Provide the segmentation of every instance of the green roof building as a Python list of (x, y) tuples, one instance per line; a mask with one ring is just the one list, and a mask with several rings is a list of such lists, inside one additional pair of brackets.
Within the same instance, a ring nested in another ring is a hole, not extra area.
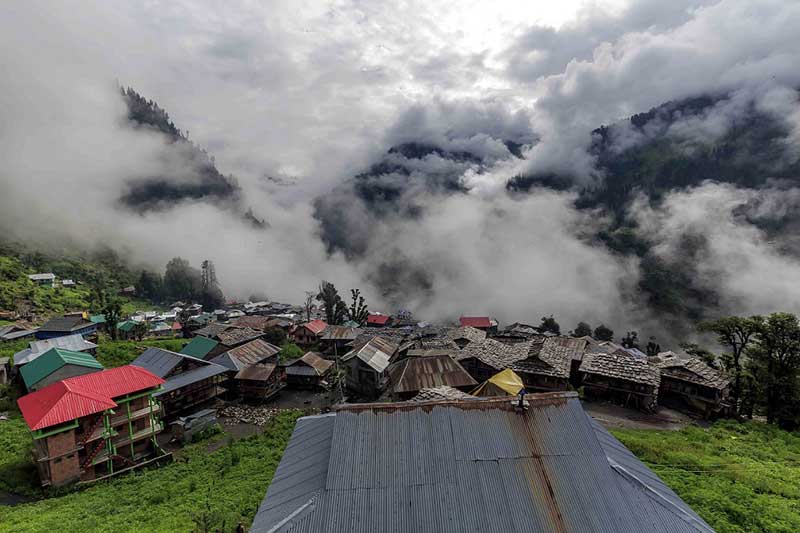
[(104, 368), (92, 355), (82, 352), (77, 352), (56, 348), (52, 348), (21, 368), (20, 373), (28, 391), (34, 391), (67, 378), (96, 372)]
[(218, 345), (218, 341), (205, 337), (199, 336), (193, 338), (179, 353), (201, 359), (205, 359)]
[(121, 331), (126, 333), (130, 333), (132, 331), (136, 324), (136, 322), (131, 320), (127, 320), (122, 322), (118, 324), (117, 329)]
[(89, 317), (89, 321), (96, 324), (105, 324), (106, 320), (105, 315), (103, 314), (95, 314), (97, 315), (92, 315)]

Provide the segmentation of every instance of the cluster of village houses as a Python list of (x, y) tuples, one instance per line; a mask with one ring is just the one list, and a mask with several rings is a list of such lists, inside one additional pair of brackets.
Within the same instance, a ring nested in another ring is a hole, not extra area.
[[(97, 479), (148, 463), (166, 454), (158, 436), (169, 424), (176, 435), (192, 428), (193, 417), (209, 420), (208, 409), (224, 401), (269, 402), (286, 387), (317, 390), (340, 389), (336, 399), (351, 403), (453, 400), (531, 393), (582, 390), (584, 397), (608, 400), (650, 411), (659, 403), (690, 410), (706, 417), (726, 414), (728, 379), (698, 359), (665, 352), (651, 358), (637, 350), (587, 337), (576, 338), (543, 333), (538, 327), (516, 323), (502, 329), (489, 317), (461, 317), (458, 324), (440, 325), (414, 322), (406, 312), (393, 316), (372, 312), (364, 324), (327, 325), (316, 308), (310, 321), (306, 310), (286, 304), (263, 302), (229, 305), (228, 309), (203, 312), (201, 305), (176, 302), (171, 312), (137, 312), (117, 326), (123, 338), (130, 324), (147, 323), (152, 336), (187, 334), (191, 339), (179, 353), (155, 347), (147, 348), (128, 366), (106, 369), (94, 358), (97, 332), (105, 327), (104, 317), (78, 312), (51, 319), (36, 329), (8, 326), (0, 329), (0, 339), (32, 338), (29, 347), (13, 355), (13, 367), (0, 360), (4, 375), (16, 377), (27, 394), (17, 402), (34, 438), (37, 461), (43, 485), (59, 485)], [(292, 360), (281, 359), (281, 349), (264, 339), (271, 328), (282, 328), (289, 339), (307, 351), (302, 357)], [(180, 315), (188, 324), (177, 324)]]

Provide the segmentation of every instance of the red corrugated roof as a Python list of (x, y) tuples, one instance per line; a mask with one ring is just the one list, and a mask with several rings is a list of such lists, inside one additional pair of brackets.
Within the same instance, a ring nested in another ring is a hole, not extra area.
[(491, 321), (489, 317), (467, 317), (463, 316), (459, 318), (461, 326), (468, 326), (478, 328), (487, 328), (491, 327)]
[(370, 314), (367, 319), (367, 323), (370, 324), (380, 325), (384, 325), (388, 322), (390, 317), (388, 315), (376, 314)]
[(327, 328), (327, 324), (324, 320), (315, 319), (303, 325), (306, 328), (315, 334), (319, 334), (323, 332)]
[(140, 367), (128, 365), (120, 367), (66, 379), (19, 398), (18, 404), (25, 420), (31, 430), (41, 429), (73, 420), (118, 406), (112, 399), (165, 383), (163, 379)]

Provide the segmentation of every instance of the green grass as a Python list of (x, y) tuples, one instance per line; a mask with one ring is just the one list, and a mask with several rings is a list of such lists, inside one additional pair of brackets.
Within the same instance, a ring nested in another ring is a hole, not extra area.
[(157, 347), (168, 350), (179, 352), (188, 341), (184, 339), (147, 339), (140, 341), (130, 341), (128, 340), (112, 341), (102, 338), (98, 344), (96, 355), (96, 359), (107, 368), (111, 368), (128, 364), (141, 354), (149, 347)]
[(210, 454), (206, 442), (187, 446), (176, 463), (114, 478), (66, 495), (11, 507), (0, 507), (0, 532), (32, 532), (72, 531), (101, 532), (186, 532), (199, 529), (198, 524), (205, 519), (210, 530), (232, 531), (240, 521), (250, 524), (276, 469), (300, 411), (283, 411), (267, 426), (264, 433), (236, 441)]
[(720, 533), (737, 532), (800, 532), (800, 434), (783, 431), (775, 427), (752, 422), (720, 421), (707, 430), (692, 425), (680, 431), (661, 431), (624, 429), (611, 432), (652, 469), (701, 516)]
[(281, 362), (285, 362), (300, 358), (305, 354), (304, 350), (298, 346), (294, 344), (289, 342), (285, 342), (281, 347), (281, 351), (279, 353), (279, 359)]
[[(32, 448), (32, 439), (27, 427), (18, 411), (9, 413), (10, 419), (6, 421), (0, 421), (0, 491), (4, 491), (31, 496), (41, 495), (38, 475), (30, 453)], [(0, 518), (3, 512), (0, 506)], [(4, 522), (0, 519), (0, 523)]]
[(0, 358), (5, 357), (13, 358), (13, 355), (17, 352), (22, 350), (28, 347), (31, 341), (36, 340), (32, 337), (25, 339), (20, 339), (13, 341), (6, 341), (0, 342)]

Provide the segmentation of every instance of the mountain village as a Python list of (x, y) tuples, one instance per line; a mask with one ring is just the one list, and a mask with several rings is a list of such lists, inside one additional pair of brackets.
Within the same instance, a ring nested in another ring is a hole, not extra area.
[[(80, 310), (47, 319), (38, 327), (23, 321), (0, 327), (2, 341), (29, 339), (29, 346), (0, 363), (0, 378), (19, 390), (18, 406), (33, 439), (33, 458), (43, 487), (85, 485), (140, 469), (170, 463), (174, 452), (228, 416), (251, 420), (257, 412), (314, 406), (299, 420), (250, 531), (453, 531), (502, 529), (508, 531), (711, 531), (711, 527), (601, 425), (584, 411), (584, 404), (605, 403), (653, 414), (663, 405), (701, 420), (730, 416), (729, 379), (698, 358), (669, 351), (647, 354), (607, 339), (557, 334), (541, 326), (518, 323), (504, 325), (489, 316), (461, 316), (456, 324), (417, 322), (408, 310), (389, 314), (360, 311), (360, 319), (327, 324), (325, 304), (294, 305), (260, 300), (205, 310), (199, 303), (175, 302), (165, 311), (138, 311), (116, 321), (114, 339), (183, 338), (183, 348), (179, 352), (153, 346), (145, 348), (127, 365), (105, 368), (95, 357), (99, 339), (111, 333), (105, 316)], [(37, 274), (30, 277), (37, 284), (56, 284), (51, 274)], [(380, 513), (369, 512), (376, 505), (386, 508)]]

